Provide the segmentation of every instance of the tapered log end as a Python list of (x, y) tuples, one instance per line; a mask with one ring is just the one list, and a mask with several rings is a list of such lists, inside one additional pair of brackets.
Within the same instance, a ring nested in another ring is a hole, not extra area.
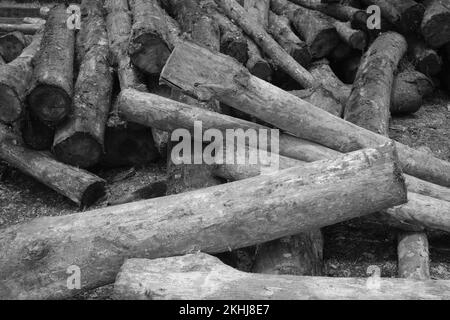
[(90, 135), (83, 132), (78, 132), (61, 141), (55, 141), (53, 148), (53, 152), (58, 159), (64, 163), (81, 168), (88, 168), (93, 166), (99, 162), (102, 154), (102, 147), (99, 142)]
[(130, 57), (133, 64), (142, 71), (151, 74), (159, 74), (161, 71), (167, 60), (170, 55), (170, 51), (168, 47), (165, 42), (151, 34), (144, 34), (133, 39), (132, 43), (129, 49)]
[(45, 123), (51, 125), (55, 125), (62, 121), (69, 113), (71, 109), (72, 99), (65, 91), (60, 88), (48, 85), (37, 85), (32, 91), (28, 97), (28, 101), (30, 108), (36, 116), (40, 118)]
[(10, 87), (0, 83), (0, 121), (5, 123), (10, 124), (18, 120), (21, 115), (23, 110), (23, 106), (17, 94)]
[(321, 30), (315, 38), (310, 44), (310, 50), (313, 58), (321, 58), (327, 55), (338, 45), (339, 41), (339, 37), (334, 27), (329, 29), (325, 29)]

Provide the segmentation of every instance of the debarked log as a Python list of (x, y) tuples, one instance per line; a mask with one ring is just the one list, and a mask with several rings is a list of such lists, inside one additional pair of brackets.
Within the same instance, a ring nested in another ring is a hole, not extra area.
[[(43, 217), (0, 230), (0, 298), (5, 299), (36, 299), (69, 297), (82, 291), (112, 283), (126, 258), (154, 258), (185, 254), (195, 251), (217, 253), (261, 243), (308, 230), (319, 228), (407, 202), (406, 190), (392, 143), (375, 149), (366, 149), (345, 155), (338, 159), (318, 162), (301, 167), (284, 170), (276, 173), (171, 196), (58, 217)], [(81, 290), (68, 289), (66, 270), (74, 265), (81, 269)]]

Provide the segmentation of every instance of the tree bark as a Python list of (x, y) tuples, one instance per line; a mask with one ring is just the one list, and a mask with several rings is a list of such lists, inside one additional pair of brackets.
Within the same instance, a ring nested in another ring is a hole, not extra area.
[(346, 105), (344, 119), (379, 134), (387, 136), (389, 130), (390, 108), (394, 73), (400, 60), (405, 53), (407, 48), (407, 44), (404, 38), (399, 34), (392, 32), (388, 32), (378, 37), (365, 54), (358, 70), (351, 94)]
[(23, 146), (20, 137), (11, 132), (4, 126), (0, 124), (0, 158), (13, 167), (34, 178), (40, 182), (71, 200), (81, 207), (89, 206), (105, 194), (105, 181), (94, 175), (78, 168), (72, 167), (61, 163), (52, 158), (50, 154), (43, 152), (31, 150)]
[(57, 5), (50, 12), (45, 27), (40, 51), (36, 59), (33, 74), (33, 82), (32, 87), (28, 96), (28, 102), (32, 112), (38, 116), (42, 121), (51, 125), (55, 125), (63, 120), (70, 112), (72, 104), (73, 86), (74, 36), (74, 30), (70, 30), (67, 26), (68, 14), (64, 5)]
[(425, 233), (403, 233), (399, 235), (398, 248), (397, 247), (398, 255), (398, 277), (419, 280), (430, 280), (429, 253), (428, 239)]
[(149, 74), (159, 74), (162, 68), (167, 60), (174, 45), (170, 41), (168, 34), (170, 29), (167, 26), (167, 15), (159, 5), (158, 0), (130, 0), (130, 6), (133, 13), (134, 21), (130, 40), (129, 53), (133, 64), (143, 71)]
[[(321, 144), (329, 148), (342, 152), (347, 152), (386, 143), (389, 139), (336, 117), (280, 89), (249, 74), (247, 70), (230, 57), (213, 52), (191, 43), (183, 43), (175, 48), (173, 52), (161, 74), (161, 81), (201, 100), (207, 101), (213, 97), (234, 108), (252, 115), (298, 137)], [(431, 156), (427, 153), (410, 148), (400, 143), (396, 143), (401, 164), (406, 173), (431, 182), (445, 186), (450, 186), (450, 163), (444, 161)]]
[(408, 54), (410, 59), (416, 70), (428, 76), (434, 76), (440, 73), (442, 66), (442, 60), (439, 55), (436, 51), (430, 48), (420, 39), (416, 37), (412, 36), (407, 36), (408, 46)]
[(34, 35), (36, 33), (41, 29), (42, 25), (40, 24), (27, 24), (29, 23), (21, 24), (6, 24), (2, 23), (1, 25), (0, 23), (0, 33), (3, 33), (20, 32), (24, 34), (30, 35)]
[(421, 32), (425, 40), (430, 46), (434, 48), (438, 48), (449, 42), (450, 42), (450, 5), (447, 1), (439, 0), (428, 0), (423, 3), (427, 6), (425, 12), (421, 25)]
[[(126, 257), (154, 258), (185, 254), (199, 250), (210, 253), (217, 253), (273, 240), (277, 238), (328, 225), (404, 203), (406, 199), (406, 192), (392, 144), (375, 149), (368, 149), (343, 156), (339, 159), (314, 163), (307, 166), (280, 171), (276, 174), (263, 176), (186, 193), (87, 212), (55, 217), (44, 217), (2, 229), (0, 233), (0, 298), (5, 299), (28, 299), (63, 298), (113, 282)], [(81, 273), (81, 290), (68, 290), (66, 269), (72, 265), (79, 266)]]
[(24, 35), (20, 32), (16, 31), (5, 35), (0, 37), (0, 55), (7, 64), (12, 61), (19, 56), (27, 45)]
[(450, 188), (443, 187), (435, 184), (424, 181), (408, 175), (405, 175), (405, 179), (408, 190), (412, 192), (433, 198), (445, 201), (450, 202)]
[(114, 299), (147, 300), (171, 300), (175, 299), (186, 300), (291, 300), (310, 300), (314, 299), (327, 300), (369, 300), (450, 299), (450, 281), (440, 280), (417, 281), (405, 279), (379, 278), (381, 279), (361, 278), (308, 277), (284, 275), (262, 275), (242, 272), (224, 264), (218, 259), (203, 253), (197, 253), (184, 256), (152, 260), (136, 259), (128, 259), (121, 269), (114, 287)]
[(299, 98), (308, 102), (315, 106), (320, 108), (338, 117), (342, 117), (344, 107), (331, 91), (327, 90), (324, 86), (319, 86), (314, 89), (296, 90), (289, 92)]
[(38, 32), (34, 37), (32, 42), (21, 54), (18, 58), (8, 64), (0, 65), (0, 121), (9, 124), (16, 122), (24, 113), (26, 96), (29, 85), (32, 78), (33, 70), (32, 62), (39, 49), (42, 38), (42, 34)]
[(109, 47), (105, 21), (102, 13), (104, 1), (83, 2), (89, 13), (82, 22), (82, 28), (88, 28), (86, 40), (84, 47), (86, 51), (80, 69), (75, 87), (74, 103), (73, 110), (68, 120), (56, 130), (53, 147), (53, 151), (58, 159), (65, 163), (84, 168), (91, 167), (99, 162), (104, 151), (104, 143), (105, 127), (110, 109), (113, 80), (109, 60)]
[(287, 16), (297, 31), (308, 45), (313, 58), (320, 58), (329, 54), (337, 45), (339, 41), (336, 29), (330, 21), (329, 18), (320, 12), (312, 10), (296, 5), (285, 0), (271, 0), (271, 7), (274, 12), (278, 14)]
[(280, 44), (282, 48), (294, 58), (297, 62), (303, 66), (308, 66), (312, 59), (312, 57), (308, 47), (306, 43), (299, 39), (291, 29), (289, 19), (284, 16), (280, 16), (270, 11), (269, 18), (269, 24), (268, 28), (269, 32), (276, 41)]
[(392, 115), (401, 114), (410, 114), (418, 111), (423, 106), (423, 97), (424, 97), (430, 94), (434, 91), (434, 85), (431, 79), (419, 72), (406, 70), (407, 71), (400, 72), (395, 78), (393, 84), (390, 111)]
[(421, 22), (424, 15), (425, 9), (423, 5), (412, 0), (363, 0), (362, 2), (367, 5), (376, 5), (380, 7), (381, 13), (383, 17), (397, 28), (403, 33), (414, 32), (419, 28)]
[(137, 190), (133, 192), (127, 194), (109, 202), (108, 205), (117, 205), (129, 203), (161, 197), (165, 196), (167, 191), (167, 183), (164, 181), (160, 181), (153, 183)]
[(235, 0), (216, 0), (216, 2), (224, 10), (228, 17), (236, 22), (261, 48), (273, 61), (278, 66), (282, 69), (301, 85), (305, 88), (314, 87), (315, 83), (313, 78), (309, 72), (300, 65), (267, 33), (261, 25), (255, 24), (252, 18), (247, 16), (245, 9), (240, 6)]
[[(117, 71), (121, 91), (129, 88), (133, 88), (140, 91), (147, 92), (147, 88), (142, 81), (142, 77), (132, 63), (128, 54), (129, 37), (131, 32), (132, 25), (131, 18), (131, 13), (129, 9), (127, 0), (105, 0), (106, 18), (106, 25), (111, 53), (112, 59), (112, 64)], [(117, 163), (115, 155), (124, 153), (121, 150), (122, 143), (118, 143), (109, 139), (111, 137), (136, 136), (136, 132), (128, 130), (130, 128), (121, 118), (114, 104), (108, 120), (105, 135), (105, 161), (110, 162), (110, 164)], [(128, 164), (146, 163), (154, 159), (153, 149), (147, 144), (148, 148), (130, 150), (130, 143), (125, 146), (127, 154), (132, 156), (127, 158)], [(167, 141), (165, 133), (152, 128), (152, 133), (153, 139), (159, 152), (166, 150)], [(176, 22), (167, 15), (169, 34), (173, 36), (170, 42), (176, 42), (176, 35), (180, 32)], [(144, 131), (143, 134), (138, 134), (138, 137), (147, 137)], [(138, 142), (139, 147), (144, 145)], [(123, 141), (126, 143), (127, 139)]]

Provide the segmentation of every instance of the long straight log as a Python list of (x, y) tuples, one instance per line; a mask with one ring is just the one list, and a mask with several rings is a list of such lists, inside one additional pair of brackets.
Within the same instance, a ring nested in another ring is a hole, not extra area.
[(394, 78), (394, 73), (401, 58), (406, 53), (407, 45), (406, 41), (399, 33), (389, 32), (383, 34), (376, 39), (369, 48), (363, 57), (354, 82), (351, 94), (345, 107), (344, 115), (344, 119), (381, 135), (388, 135), (392, 89)]
[(262, 275), (242, 272), (224, 264), (218, 259), (203, 253), (197, 253), (184, 256), (150, 260), (140, 259), (129, 259), (123, 265), (114, 286), (114, 299), (165, 300), (179, 299), (184, 300), (242, 300), (310, 300), (314, 299), (363, 300), (373, 300), (446, 299), (450, 299), (450, 281), (442, 280), (417, 281), (406, 279), (381, 278), (376, 282), (369, 278), (348, 278), (308, 277), (284, 275)]
[[(247, 70), (230, 57), (210, 51), (194, 44), (186, 42), (176, 47), (162, 72), (160, 81), (202, 100), (208, 100), (213, 97), (230, 106), (254, 116), (298, 137), (321, 144), (329, 148), (342, 152), (347, 152), (386, 143), (389, 139), (334, 116), (272, 85), (249, 74)], [(406, 173), (431, 182), (445, 186), (450, 186), (450, 163), (436, 158), (427, 153), (410, 148), (400, 143), (396, 143), (402, 167)]]
[(277, 14), (287, 16), (297, 31), (308, 45), (313, 58), (320, 58), (327, 55), (337, 46), (339, 39), (337, 32), (335, 28), (328, 17), (320, 12), (308, 9), (294, 4), (286, 0), (271, 0), (271, 9)]
[(73, 201), (81, 207), (85, 207), (92, 204), (105, 194), (105, 181), (94, 175), (83, 170), (63, 164), (57, 161), (49, 154), (44, 152), (36, 151), (24, 147), (20, 137), (13, 133), (4, 126), (0, 124), (0, 158), (19, 170)]
[[(315, 228), (319, 228), (407, 202), (406, 190), (398, 165), (393, 144), (374, 149), (368, 149), (345, 155), (339, 159), (318, 162), (299, 168), (287, 169), (271, 175), (266, 175), (186, 193), (86, 212), (56, 217), (43, 217), (0, 230), (0, 298), (5, 299), (28, 299), (63, 298), (113, 282), (126, 257), (154, 258), (185, 254), (199, 250), (210, 253), (218, 253), (269, 241)], [(81, 290), (70, 290), (67, 286), (67, 267), (77, 265), (81, 272)]]
[(425, 13), (421, 25), (421, 32), (425, 40), (430, 46), (434, 48), (438, 48), (444, 45), (450, 41), (450, 5), (448, 1), (442, 0), (428, 0), (424, 2), (426, 8)]
[(228, 17), (235, 21), (261, 48), (273, 61), (278, 66), (305, 88), (314, 87), (316, 83), (310, 73), (297, 62), (266, 32), (262, 26), (254, 23), (253, 19), (247, 17), (245, 9), (240, 6), (235, 0), (215, 0), (218, 5), (222, 7)]
[(4, 61), (8, 63), (12, 61), (19, 56), (27, 45), (27, 42), (23, 33), (16, 31), (5, 35), (0, 37), (0, 55), (4, 60)]
[(41, 29), (42, 25), (40, 24), (27, 24), (29, 23), (21, 24), (9, 24), (1, 23), (0, 26), (0, 33), (20, 32), (24, 34), (30, 35), (34, 35), (36, 33)]
[(168, 35), (169, 31), (167, 25), (166, 15), (157, 0), (133, 0), (129, 3), (132, 10), (134, 21), (130, 41), (129, 52), (132, 62), (141, 70), (150, 74), (159, 74), (166, 61), (170, 54), (170, 50), (173, 44), (168, 45), (169, 40)]
[(74, 30), (67, 28), (67, 20), (69, 16), (64, 5), (56, 5), (50, 12), (45, 28), (40, 51), (34, 63), (33, 80), (32, 87), (28, 96), (28, 102), (31, 109), (41, 120), (51, 125), (55, 125), (63, 120), (70, 112), (72, 104), (73, 84), (74, 47), (75, 37)]
[(82, 21), (82, 28), (89, 28), (84, 46), (86, 53), (83, 58), (75, 87), (74, 103), (72, 112), (67, 120), (56, 132), (53, 147), (53, 151), (58, 159), (65, 163), (84, 168), (91, 167), (100, 161), (104, 148), (104, 141), (105, 127), (111, 104), (111, 97), (113, 82), (112, 74), (108, 58), (109, 54), (108, 36), (106, 30), (106, 26), (102, 11), (104, 1), (83, 2), (89, 13)]
[(304, 66), (308, 66), (312, 59), (311, 54), (307, 45), (304, 41), (300, 40), (290, 27), (289, 19), (284, 16), (280, 16), (276, 14), (271, 11), (269, 14), (269, 20), (268, 31), (273, 37), (283, 48), (287, 52), (299, 63)]
[(42, 38), (42, 33), (38, 33), (34, 37), (32, 42), (21, 54), (18, 58), (8, 64), (0, 65), (0, 121), (6, 123), (10, 124), (20, 119), (24, 112), (27, 92), (32, 78), (33, 70), (32, 62), (39, 49)]

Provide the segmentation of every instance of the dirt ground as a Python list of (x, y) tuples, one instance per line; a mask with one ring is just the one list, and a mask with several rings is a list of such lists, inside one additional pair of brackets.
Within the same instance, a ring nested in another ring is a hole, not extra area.
[[(381, 228), (363, 224), (356, 220), (329, 227), (324, 229), (325, 241), (324, 253), (325, 263), (325, 275), (339, 277), (365, 277), (368, 266), (376, 265), (380, 268), (383, 277), (395, 277), (397, 272), (396, 249), (397, 230), (385, 227)], [(42, 216), (55, 216), (68, 214), (82, 210), (63, 197), (4, 163), (0, 163), (0, 228)], [(391, 137), (405, 144), (433, 152), (438, 157), (450, 162), (450, 98), (440, 93), (428, 99), (422, 109), (415, 115), (393, 119), (391, 125)], [(91, 209), (102, 207), (121, 196), (165, 177), (165, 164), (161, 162), (144, 168), (124, 168), (111, 170), (97, 169), (92, 171), (108, 181), (108, 195)], [(433, 279), (450, 279), (450, 234), (430, 239), (431, 263), (431, 272)], [(89, 299), (106, 299), (110, 297), (112, 286), (106, 286), (79, 297)]]

